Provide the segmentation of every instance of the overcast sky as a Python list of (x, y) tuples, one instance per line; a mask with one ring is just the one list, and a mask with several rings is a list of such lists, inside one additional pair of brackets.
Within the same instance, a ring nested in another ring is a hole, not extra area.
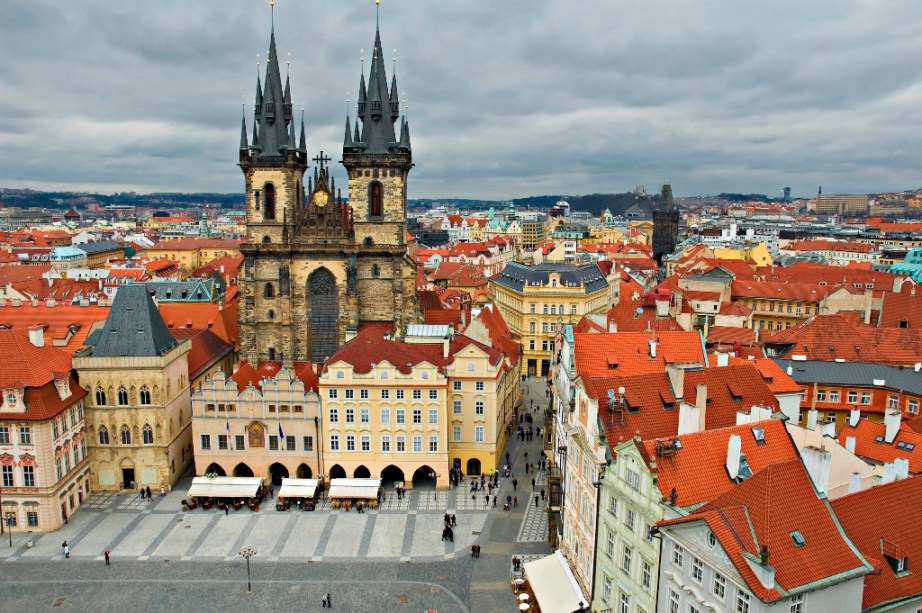
[[(624, 192), (641, 184), (654, 193), (667, 178), (678, 196), (734, 192), (778, 194), (788, 184), (796, 195), (865, 192), (908, 189), (922, 186), (922, 4), (919, 0), (773, 0), (766, 2), (718, 0), (383, 0), (380, 10), (381, 35), (388, 61), (396, 48), (398, 85), (409, 113), (415, 167), (410, 176), (409, 196), (499, 199), (554, 193)], [(79, 0), (1, 0), (0, 9), (0, 186), (89, 191), (242, 191), (244, 178), (236, 166), (242, 96), (251, 122), (258, 53), (264, 70), (271, 25), (267, 0)], [(292, 93), (296, 108), (304, 107), (309, 154), (329, 152), (341, 186), (345, 175), (339, 165), (347, 103), (353, 116), (360, 71), (360, 49), (369, 57), (376, 25), (374, 0), (279, 0), (275, 10), (278, 48), (283, 60), (290, 52)]]

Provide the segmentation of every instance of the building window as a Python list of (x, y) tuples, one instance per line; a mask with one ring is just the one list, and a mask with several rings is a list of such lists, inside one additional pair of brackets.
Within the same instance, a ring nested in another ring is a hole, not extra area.
[(338, 389), (334, 389), (332, 388), (328, 390), (328, 398), (331, 399), (337, 399), (338, 397)]
[(268, 440), (269, 438), (269, 451), (279, 451), (279, 437), (276, 435), (269, 435)]
[(122, 406), (128, 405), (128, 393), (125, 387), (120, 386), (118, 390), (118, 404)]
[(625, 526), (633, 533), (635, 529), (636, 519), (636, 513), (630, 509), (626, 509), (625, 516)]
[(374, 181), (369, 186), (369, 217), (381, 217), (383, 213), (383, 187), (380, 182)]
[(484, 442), (484, 426), (475, 426), (474, 433), (475, 431), (475, 442), (480, 443)]
[(456, 414), (461, 414), (462, 410), (462, 401), (457, 399), (453, 401), (453, 413)]
[(348, 423), (355, 423), (355, 419), (354, 410), (353, 408), (347, 408), (345, 411), (345, 422)]
[(381, 424), (384, 425), (390, 425), (390, 409), (382, 408), (380, 412)]
[(381, 435), (381, 451), (387, 453), (391, 452), (390, 439), (390, 435)]
[(529, 311), (531, 314), (535, 314), (536, 312), (536, 304), (534, 303), (530, 303), (529, 306)]
[(831, 391), (833, 390), (829, 391), (829, 401), (831, 402), (838, 403), (840, 400), (840, 392), (838, 391)]
[(154, 436), (152, 427), (148, 424), (145, 424), (142, 431), (143, 441), (144, 444), (154, 444)]
[(643, 588), (650, 589), (652, 582), (652, 565), (645, 560), (642, 563), (641, 584)]
[(412, 440), (413, 444), (413, 452), (418, 452), (416, 453), (422, 452), (422, 435), (414, 435)]
[(724, 576), (720, 574), (715, 572), (714, 577), (712, 588), (712, 593), (719, 598), (723, 600), (725, 596), (726, 586), (726, 580)]
[(861, 403), (867, 405), (871, 404), (871, 393), (869, 392), (862, 392), (861, 397)]
[(339, 451), (339, 434), (330, 434), (330, 447), (331, 451)]
[(703, 574), (703, 564), (702, 560), (697, 557), (693, 557), (692, 578), (696, 581), (700, 583), (702, 582)]
[(228, 445), (229, 441), (227, 435), (218, 435), (218, 450), (228, 450)]
[(285, 445), (286, 451), (296, 451), (296, 439), (294, 435), (285, 435)]
[(627, 546), (624, 546), (622, 554), (621, 570), (626, 574), (630, 575), (632, 556), (633, 553), (631, 548)]
[(413, 424), (422, 424), (422, 409), (412, 409), (412, 416)]
[[(412, 399), (415, 400), (421, 400), (422, 398), (422, 390), (418, 389), (414, 389), (413, 391), (412, 389)], [(424, 375), (427, 373), (423, 373)]]
[(478, 415), (484, 415), (484, 401), (480, 400), (476, 401), (475, 402), (475, 414)]
[(804, 595), (800, 595), (792, 596), (790, 602), (789, 613), (803, 613), (804, 609)]
[(429, 400), (438, 400), (438, 390), (429, 390), (428, 395)]
[(380, 399), (385, 400), (389, 400), (390, 398), (390, 390), (388, 389), (381, 389), (380, 392)]
[(858, 401), (858, 393), (854, 391), (849, 391), (847, 394), (847, 402), (851, 404), (856, 404)]
[(401, 389), (397, 389), (396, 392), (396, 399), (399, 400), (404, 400), (405, 398), (405, 390)]
[(236, 450), (245, 450), (245, 435), (235, 435), (235, 446)]
[(336, 408), (330, 408), (329, 411), (329, 419), (330, 423), (337, 423), (339, 422), (338, 415), (338, 409)]
[(360, 417), (361, 423), (366, 424), (370, 423), (370, 408), (360, 408)]
[(438, 421), (439, 409), (429, 409), (429, 416), (428, 423), (431, 425), (437, 425)]
[(396, 436), (396, 452), (405, 452), (406, 448), (405, 443), (405, 436)]
[(684, 559), (684, 553), (685, 551), (683, 547), (677, 543), (673, 543), (673, 551), (672, 560), (675, 565), (681, 568), (683, 567)]
[(907, 411), (913, 414), (917, 414), (919, 409), (919, 400), (912, 399), (907, 401)]
[(475, 391), (484, 391), (485, 389), (485, 383), (482, 381), (476, 381), (475, 384)]
[(827, 398), (827, 394), (826, 390), (818, 390), (817, 392), (817, 396), (816, 400), (819, 402), (825, 402)]
[(630, 609), (630, 599), (628, 595), (622, 592), (621, 592), (619, 596), (619, 613), (629, 613)]
[(613, 494), (609, 499), (608, 511), (617, 518), (618, 500)]
[(313, 451), (313, 436), (302, 436), (302, 451), (309, 452)]
[(355, 451), (355, 435), (347, 434), (346, 437), (346, 451)]
[(13, 474), (13, 467), (4, 465), (2, 468), (2, 477), (3, 487), (9, 488), (13, 487), (14, 483)]
[(95, 391), (95, 398), (97, 406), (101, 406), (106, 405), (106, 394), (102, 387), (97, 387)]
[(370, 396), (369, 394), (369, 390), (367, 389), (361, 389), (360, 392), (360, 399), (364, 400), (368, 400)]
[(680, 613), (680, 597), (678, 593), (672, 590), (669, 590), (669, 613)]
[(750, 596), (743, 592), (738, 592), (736, 602), (736, 613), (749, 613), (750, 607)]
[(610, 558), (612, 558), (614, 554), (615, 542), (615, 534), (609, 531), (607, 536), (606, 549), (606, 555)]
[(405, 416), (405, 409), (396, 409), (396, 424), (401, 425), (406, 423)]
[(344, 392), (344, 397), (346, 400), (350, 400), (354, 399), (354, 390), (352, 389), (345, 389)]
[(434, 453), (438, 452), (438, 435), (429, 435), (429, 452)]
[(20, 438), (20, 445), (32, 445), (31, 436), (31, 428), (29, 427), (22, 426), (19, 428)]
[(460, 442), (462, 435), (462, 427), (457, 425), (453, 427), (453, 439), (452, 437), (453, 442)]
[(101, 426), (99, 430), (98, 438), (101, 445), (109, 445), (109, 434), (107, 429), (105, 426)]
[(890, 395), (889, 397), (888, 395), (887, 408), (890, 409), (897, 409), (898, 407), (898, 400), (899, 400), (897, 396)]
[(625, 468), (625, 478), (629, 486), (633, 489), (639, 491), (640, 487), (640, 475), (639, 473), (628, 468)]
[(35, 479), (35, 474), (33, 466), (22, 466), (23, 480), (23, 486), (26, 487), (31, 488), (36, 486)]
[(462, 389), (462, 382), (460, 381), (454, 381), (453, 384), (453, 390), (456, 391), (461, 391)]
[(26, 513), (27, 517), (27, 523), (29, 527), (36, 527), (39, 525), (38, 516), (38, 512), (34, 511), (29, 511)]
[(127, 425), (123, 425), (120, 430), (120, 436), (121, 444), (126, 445), (131, 445), (131, 431)]

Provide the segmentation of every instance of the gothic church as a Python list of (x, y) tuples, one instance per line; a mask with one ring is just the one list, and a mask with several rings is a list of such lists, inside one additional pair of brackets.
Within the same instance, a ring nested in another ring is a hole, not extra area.
[[(344, 199), (330, 176), (329, 159), (321, 152), (309, 160), (314, 166), (304, 182), (309, 163), (303, 117), (297, 142), (289, 80), (282, 82), (273, 25), (264, 83), (257, 77), (254, 120), (251, 137), (244, 118), (241, 129), (239, 163), (245, 177), (246, 237), (241, 249), (245, 262), (241, 279), (240, 333), (242, 358), (253, 364), (265, 360), (277, 360), (288, 366), (297, 361), (323, 362), (356, 333), (360, 326), (376, 322), (393, 323), (396, 335), (416, 320), (415, 265), (408, 251), (406, 227), (407, 178), (413, 165), (408, 123), (400, 113), (396, 74), (388, 87), (379, 28), (376, 32), (368, 83), (362, 70), (354, 124), (346, 117), (342, 163), (348, 172), (348, 201)], [(395, 124), (401, 119), (398, 139)]]

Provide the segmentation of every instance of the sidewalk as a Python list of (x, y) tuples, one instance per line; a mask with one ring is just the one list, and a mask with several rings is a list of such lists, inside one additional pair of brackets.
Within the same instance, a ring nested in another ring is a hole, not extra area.
[[(513, 555), (528, 560), (549, 555), (552, 551), (547, 541), (546, 509), (542, 502), (535, 509), (533, 497), (543, 487), (547, 492), (546, 473), (525, 474), (525, 453), (529, 454), (527, 462), (537, 464), (542, 448), (542, 439), (536, 436), (530, 441), (521, 441), (514, 437), (507, 445), (498, 464), (505, 463), (505, 454), (509, 452), (513, 476), (518, 480), (518, 487), (514, 492), (511, 478), (501, 480), (500, 500), (505, 500), (507, 495), (518, 496), (520, 505), (507, 512), (500, 511), (493, 516), (486, 527), (490, 537), (482, 544), (481, 557), (472, 561), (470, 611), (516, 611), (518, 604), (511, 587)], [(523, 409), (528, 411), (533, 400), (538, 413), (533, 413), (535, 431), (539, 425), (543, 430), (543, 412), (547, 404), (545, 379), (539, 378), (526, 381)], [(534, 476), (538, 480), (534, 493), (530, 485)]]

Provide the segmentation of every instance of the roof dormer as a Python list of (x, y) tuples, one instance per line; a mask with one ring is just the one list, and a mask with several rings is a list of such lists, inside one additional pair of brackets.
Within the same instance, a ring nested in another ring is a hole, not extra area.
[(25, 387), (20, 383), (15, 383), (10, 387), (3, 388), (3, 400), (2, 411), (9, 413), (24, 413), (26, 409), (24, 395)]
[(70, 380), (69, 373), (56, 372), (52, 372), (55, 387), (59, 397), (61, 400), (65, 400), (71, 396)]

